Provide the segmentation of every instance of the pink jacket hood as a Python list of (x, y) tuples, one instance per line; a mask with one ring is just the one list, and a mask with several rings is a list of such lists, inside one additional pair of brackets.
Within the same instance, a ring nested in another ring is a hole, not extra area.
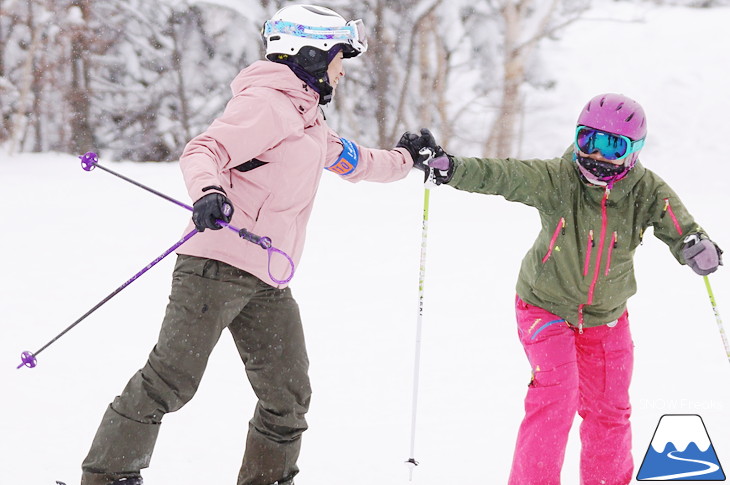
[(301, 80), (285, 65), (268, 61), (256, 61), (247, 68), (241, 71), (231, 83), (230, 87), (234, 96), (241, 94), (244, 90), (252, 88), (266, 88), (278, 91), (288, 96), (293, 103), (304, 107), (305, 111), (300, 111), (306, 122), (313, 122), (317, 115), (319, 103), (319, 94), (308, 86), (305, 82)]

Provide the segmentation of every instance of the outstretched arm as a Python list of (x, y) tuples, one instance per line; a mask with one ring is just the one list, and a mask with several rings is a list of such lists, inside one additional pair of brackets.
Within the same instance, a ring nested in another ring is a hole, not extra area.
[(525, 204), (541, 210), (549, 210), (559, 204), (560, 199), (567, 196), (564, 192), (572, 186), (571, 181), (575, 176), (572, 166), (560, 158), (549, 160), (531, 160), (457, 157), (451, 157), (453, 168), (448, 184), (460, 190), (478, 193), (500, 195), (508, 200)]
[(358, 182), (362, 180), (377, 182), (391, 182), (405, 178), (413, 166), (413, 162), (407, 150), (403, 148), (395, 148), (391, 150), (376, 149), (364, 147), (341, 137), (331, 130), (328, 137), (326, 170), (336, 173), (351, 182)]

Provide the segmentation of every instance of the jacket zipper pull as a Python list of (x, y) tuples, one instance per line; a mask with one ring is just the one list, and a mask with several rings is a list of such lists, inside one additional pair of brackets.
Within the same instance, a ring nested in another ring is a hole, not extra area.
[(667, 198), (663, 200), (665, 203), (662, 212), (660, 216), (660, 219), (663, 219), (665, 216), (668, 210), (669, 206), (669, 199)]

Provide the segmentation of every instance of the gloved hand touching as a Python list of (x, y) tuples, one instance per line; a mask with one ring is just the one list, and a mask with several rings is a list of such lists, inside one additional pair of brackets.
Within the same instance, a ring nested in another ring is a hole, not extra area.
[(421, 154), (420, 151), (424, 148), (429, 148), (435, 154), (440, 148), (437, 144), (430, 130), (424, 128), (420, 130), (420, 135), (409, 132), (405, 132), (395, 147), (405, 148), (411, 156), (414, 164), (414, 167), (426, 172), (427, 168), (424, 163), (429, 158), (429, 154)]
[(682, 254), (687, 265), (691, 267), (694, 272), (704, 276), (713, 273), (722, 263), (722, 251), (714, 242), (700, 234), (692, 234), (685, 239), (685, 243), (682, 250)]
[(218, 230), (223, 227), (215, 221), (221, 220), (227, 223), (230, 222), (233, 212), (233, 205), (223, 192), (221, 187), (213, 187), (212, 190), (219, 190), (222, 192), (212, 192), (203, 196), (193, 204), (193, 212), (192, 219), (197, 229), (201, 232), (207, 229)]
[[(397, 145), (397, 147), (405, 148), (410, 154), (414, 163), (414, 168), (424, 171), (424, 181), (430, 180), (437, 185), (448, 182), (452, 178), (454, 167), (453, 161), (436, 142), (432, 133), (427, 129), (421, 129), (420, 135), (408, 132), (404, 133)], [(421, 149), (428, 148), (431, 153), (421, 154)]]

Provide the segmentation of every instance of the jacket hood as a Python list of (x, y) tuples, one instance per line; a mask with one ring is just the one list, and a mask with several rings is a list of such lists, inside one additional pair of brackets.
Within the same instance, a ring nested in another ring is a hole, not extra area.
[(265, 88), (281, 92), (287, 96), (306, 120), (311, 121), (316, 117), (319, 99), (319, 94), (296, 76), (287, 65), (269, 61), (259, 60), (242, 70), (234, 79), (231, 84), (231, 89), (234, 96), (242, 94), (248, 88)]

